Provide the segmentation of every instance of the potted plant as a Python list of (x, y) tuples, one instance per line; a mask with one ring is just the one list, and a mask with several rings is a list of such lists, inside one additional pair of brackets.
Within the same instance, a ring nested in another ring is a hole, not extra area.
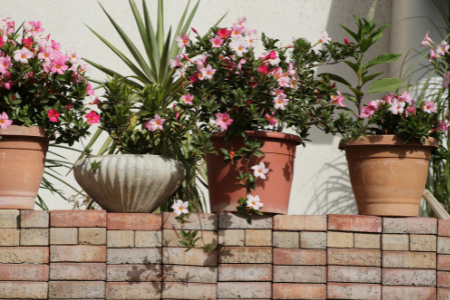
[[(113, 146), (107, 155), (89, 156), (75, 163), (74, 172), (75, 178), (80, 185), (102, 208), (112, 212), (153, 212), (179, 188), (185, 176), (185, 168), (181, 162), (173, 158), (192, 127), (195, 118), (189, 118), (180, 108), (163, 106), (165, 92), (155, 85), (146, 85), (142, 90), (136, 91), (120, 77), (116, 76), (104, 83), (105, 93), (101, 100), (96, 101), (100, 112), (100, 127), (107, 132), (113, 141)], [(89, 149), (84, 150), (89, 154)]]
[[(341, 109), (336, 105), (329, 107), (328, 102), (321, 100), (339, 96), (335, 86), (328, 80), (315, 77), (315, 67), (319, 64), (336, 63), (352, 55), (358, 45), (330, 44), (326, 31), (315, 45), (303, 39), (295, 39), (293, 44), (285, 47), (280, 46), (277, 40), (269, 38), (262, 34), (261, 39), (265, 52), (259, 56), (255, 54), (254, 47), (259, 41), (256, 30), (247, 28), (245, 16), (230, 28), (211, 28), (209, 32), (202, 37), (197, 33), (197, 42), (192, 42), (187, 36), (179, 38), (179, 46), (185, 48), (183, 56), (178, 57), (172, 61), (172, 67), (186, 79), (180, 107), (193, 110), (201, 123), (193, 144), (200, 145), (206, 140), (210, 140), (213, 151), (207, 152), (208, 179), (211, 208), (212, 212), (225, 211), (236, 211), (245, 216), (262, 212), (286, 214), (288, 209), (296, 147), (307, 139), (309, 127), (319, 122), (327, 123), (335, 109)], [(321, 43), (326, 44), (325, 49), (317, 51), (312, 48)], [(288, 128), (294, 130), (298, 135), (283, 133)]]
[(366, 92), (361, 91), (366, 83), (381, 74), (369, 74), (370, 68), (376, 64), (393, 62), (399, 58), (401, 54), (383, 54), (363, 63), (364, 54), (381, 36), (385, 26), (375, 30), (374, 21), (356, 18), (359, 32), (353, 32), (348, 29), (344, 28), (361, 46), (361, 51), (354, 56), (355, 62), (345, 61), (356, 73), (358, 80), (357, 85), (353, 86), (341, 77), (333, 78), (347, 85), (353, 94), (345, 94), (349, 100), (355, 103), (357, 111), (355, 120), (343, 126), (342, 120), (348, 120), (348, 116), (342, 115), (333, 122), (334, 126), (328, 127), (324, 125), (330, 132), (342, 134), (344, 138), (338, 148), (345, 149), (349, 168), (351, 183), (360, 214), (367, 215), (390, 216), (417, 216), (419, 212), (419, 207), (426, 181), (429, 162), (433, 154), (443, 155), (438, 153), (439, 139), (440, 132), (448, 130), (446, 121), (439, 120), (434, 103), (426, 100), (418, 102), (412, 99), (407, 91), (395, 95), (391, 93), (378, 100), (371, 101), (365, 106), (362, 101), (367, 94), (376, 93), (382, 93), (394, 90), (401, 86), (402, 81), (394, 78), (386, 78), (375, 81)]
[(55, 143), (66, 143), (70, 146), (81, 138), (88, 135), (89, 126), (95, 122), (96, 113), (87, 109), (82, 102), (86, 96), (95, 96), (86, 76), (87, 64), (73, 48), (64, 54), (59, 43), (43, 35), (44, 29), (39, 21), (26, 22), (16, 30), (14, 21), (9, 18), (0, 18), (0, 153), (2, 170), (0, 174), (0, 209), (33, 209), (36, 197), (43, 175), (45, 158), (49, 143), (49, 138), (55, 139)]

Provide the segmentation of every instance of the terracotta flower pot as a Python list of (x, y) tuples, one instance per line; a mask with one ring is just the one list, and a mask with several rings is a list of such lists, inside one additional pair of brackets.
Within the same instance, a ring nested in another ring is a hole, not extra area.
[[(296, 151), (296, 146), (301, 143), (301, 138), (295, 135), (281, 133), (277, 132), (250, 131), (248, 132), (249, 137), (255, 137), (262, 140), (265, 143), (261, 150), (265, 153), (266, 157), (252, 157), (248, 163), (249, 168), (263, 161), (270, 170), (266, 180), (257, 179), (257, 189), (252, 195), (259, 195), (261, 201), (264, 205), (261, 212), (286, 214), (288, 209), (289, 202), (294, 170), (293, 171)], [(211, 211), (216, 212), (225, 211), (236, 212), (237, 201), (241, 197), (246, 197), (246, 189), (240, 185), (238, 180), (239, 170), (244, 171), (248, 161), (240, 160), (232, 164), (225, 164), (223, 156), (211, 154), (206, 156)], [(234, 137), (229, 144), (225, 144), (223, 132), (212, 135), (212, 141), (215, 146), (216, 151), (220, 152), (220, 148), (236, 151), (245, 145), (243, 138), (238, 137)]]
[(0, 209), (25, 209), (30, 210), (34, 209), (35, 200), (38, 192), (43, 175), (44, 169), (45, 158), (49, 142), (45, 134), (45, 129), (38, 127), (31, 127), (12, 125), (6, 130), (0, 129)]
[[(185, 168), (181, 162), (171, 158), (158, 155), (144, 155), (122, 154), (120, 155), (101, 155), (83, 159), (77, 162), (74, 167), (74, 175), (76, 180), (79, 184), (101, 207), (110, 212), (125, 212), (144, 213), (153, 212), (171, 196), (181, 185), (185, 177)], [(100, 162), (100, 168), (94, 172), (91, 167), (91, 162)]]
[(419, 208), (427, 177), (432, 148), (438, 146), (437, 140), (433, 138), (427, 139), (425, 145), (410, 141), (404, 145), (401, 137), (393, 135), (374, 135), (360, 138), (347, 144), (340, 144), (339, 149), (345, 149), (348, 163), (351, 182), (356, 201), (358, 206), (359, 214), (363, 215), (386, 216), (418, 216)]

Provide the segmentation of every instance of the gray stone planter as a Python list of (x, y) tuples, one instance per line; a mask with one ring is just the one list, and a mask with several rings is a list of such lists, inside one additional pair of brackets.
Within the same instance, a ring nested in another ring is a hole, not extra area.
[[(102, 208), (110, 212), (139, 212), (144, 213), (153, 212), (173, 194), (180, 186), (185, 176), (185, 169), (181, 162), (171, 158), (155, 155), (140, 155), (127, 154), (123, 155), (108, 155), (94, 156), (80, 160), (75, 164), (74, 171), (75, 179), (88, 195), (92, 197)], [(91, 168), (91, 162), (101, 162), (100, 168), (94, 172)]]

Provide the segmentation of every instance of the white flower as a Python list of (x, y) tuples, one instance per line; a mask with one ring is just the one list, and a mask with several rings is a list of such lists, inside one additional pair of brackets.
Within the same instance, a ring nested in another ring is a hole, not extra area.
[(187, 208), (188, 208), (188, 201), (183, 202), (182, 200), (178, 199), (175, 204), (174, 203), (171, 207), (177, 215), (178, 216), (179, 216), (183, 213), (188, 214), (186, 213), (190, 213), (189, 212)]
[(229, 45), (232, 51), (234, 51), (236, 55), (240, 57), (244, 55), (243, 54), (248, 52), (249, 51), (245, 48), (248, 46), (247, 43), (248, 42), (237, 40), (236, 41), (232, 41)]
[(389, 109), (390, 110), (392, 114), (396, 115), (400, 113), (400, 114), (403, 113), (405, 104), (405, 102), (399, 102), (396, 100), (394, 100), (394, 101)]
[(250, 195), (247, 195), (247, 207), (253, 208), (255, 210), (259, 210), (263, 207), (263, 203), (260, 202), (260, 199), (258, 195), (254, 196)]
[(329, 44), (329, 43), (331, 40), (331, 38), (329, 37), (327, 32), (326, 31), (322, 31), (320, 32), (321, 36), (322, 36), (320, 41), (324, 44)]
[(266, 168), (264, 163), (263, 162), (259, 162), (261, 163), (250, 168), (254, 170), (254, 177), (259, 177), (264, 180), (266, 179), (266, 174), (269, 172), (269, 168)]

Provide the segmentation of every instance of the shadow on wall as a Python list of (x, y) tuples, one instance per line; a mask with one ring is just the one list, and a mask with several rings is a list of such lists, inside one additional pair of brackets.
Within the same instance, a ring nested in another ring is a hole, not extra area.
[[(335, 159), (330, 162), (323, 163), (320, 170), (310, 177), (309, 183), (318, 183), (311, 198), (305, 210), (309, 214), (327, 214), (331, 213), (348, 214), (358, 214), (356, 204), (350, 182), (347, 163), (344, 157), (346, 152), (338, 152), (338, 149), (330, 149), (329, 152)], [(354, 31), (356, 27), (354, 15), (366, 18), (373, 0), (359, 1), (333, 0), (331, 6), (327, 22), (326, 30), (328, 34), (334, 41), (343, 42), (343, 38), (349, 38), (348, 33), (338, 24), (341, 24)], [(337, 74), (351, 82), (355, 83), (357, 79), (352, 70), (345, 64), (338, 64), (336, 65), (324, 66), (318, 67), (317, 74), (329, 72)], [(374, 20), (378, 26), (391, 23), (391, 4), (390, 0), (378, 0)], [(367, 57), (375, 57), (382, 53), (389, 53), (390, 32), (386, 29), (385, 36), (376, 43), (366, 54)], [(313, 144), (319, 144), (326, 146), (334, 147), (332, 135), (327, 135), (315, 128), (310, 131)], [(384, 72), (383, 76), (387, 77), (389, 74), (389, 65), (381, 65), (372, 71), (377, 72)], [(338, 90), (341, 92), (349, 92), (348, 88), (338, 83)], [(344, 104), (353, 109), (353, 103), (345, 99)], [(365, 102), (372, 100), (380, 95), (376, 95), (365, 100)]]

